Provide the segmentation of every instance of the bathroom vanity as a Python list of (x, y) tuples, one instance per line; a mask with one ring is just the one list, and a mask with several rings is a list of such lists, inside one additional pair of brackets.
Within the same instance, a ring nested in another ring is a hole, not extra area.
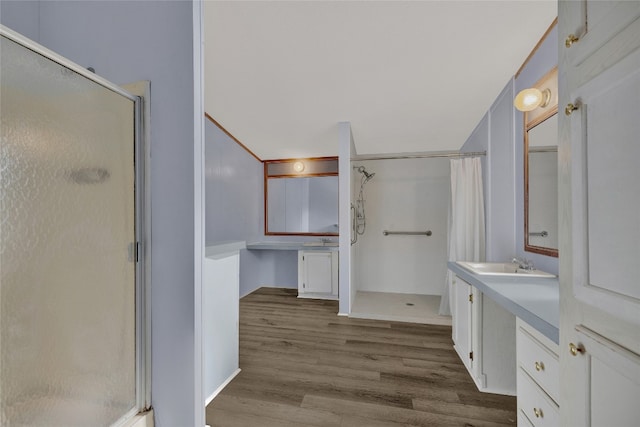
[(550, 426), (559, 424), (559, 348), (559, 290), (557, 278), (532, 277), (525, 274), (509, 276), (475, 274), (457, 263), (449, 262), (448, 267), (455, 275), (454, 285), (451, 291), (453, 338), (455, 348), (476, 384), (481, 391), (518, 396), (518, 426)]

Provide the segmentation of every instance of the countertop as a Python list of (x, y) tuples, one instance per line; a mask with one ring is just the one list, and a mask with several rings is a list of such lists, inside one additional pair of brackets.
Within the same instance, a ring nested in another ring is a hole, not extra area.
[(557, 278), (504, 277), (485, 275), (477, 275), (450, 261), (447, 267), (460, 278), (476, 288), (507, 310), (529, 324), (554, 342), (559, 344), (559, 283)]
[(218, 259), (226, 257), (246, 248), (246, 241), (224, 241), (222, 242), (218, 242), (208, 246), (205, 249), (205, 257), (212, 259)]
[[(305, 250), (315, 250), (336, 251), (339, 249), (337, 245), (323, 245), (321, 241), (315, 242), (316, 241), (306, 242), (295, 242), (287, 241), (289, 242), (267, 241), (259, 241), (257, 242), (251, 242), (247, 243), (246, 248), (250, 250), (288, 250), (292, 251)], [(308, 243), (313, 243), (313, 245), (309, 245)]]

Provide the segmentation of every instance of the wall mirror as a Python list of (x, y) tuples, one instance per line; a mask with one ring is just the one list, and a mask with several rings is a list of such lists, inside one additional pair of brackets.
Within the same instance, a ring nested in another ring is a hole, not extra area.
[(293, 235), (338, 236), (338, 160), (336, 156), (326, 158), (273, 160), (264, 162), (265, 230), (265, 235)]
[(525, 251), (558, 257), (558, 230), (557, 129), (557, 69), (555, 68), (535, 85), (541, 90), (549, 89), (551, 93), (551, 98), (547, 104), (524, 114), (525, 129), (524, 130), (524, 241)]

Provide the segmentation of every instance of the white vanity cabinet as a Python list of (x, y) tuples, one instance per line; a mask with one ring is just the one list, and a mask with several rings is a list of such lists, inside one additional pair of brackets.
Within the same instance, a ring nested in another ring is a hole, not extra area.
[(559, 350), (558, 345), (543, 335), (521, 319), (517, 318), (516, 346), (517, 350), (517, 387), (518, 425), (529, 426), (559, 426), (559, 407), (558, 403), (559, 389)]
[(302, 250), (298, 252), (298, 296), (305, 298), (338, 299), (338, 251), (310, 250)]
[(452, 312), (452, 337), (455, 349), (480, 391), (509, 395), (516, 395), (516, 374), (515, 333), (516, 325), (515, 316), (500, 306), (490, 298), (485, 298), (480, 291), (455, 275), (451, 292)]

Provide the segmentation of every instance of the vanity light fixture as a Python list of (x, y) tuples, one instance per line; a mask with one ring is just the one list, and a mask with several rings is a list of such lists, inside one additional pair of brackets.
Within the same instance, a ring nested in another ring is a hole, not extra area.
[(297, 161), (293, 163), (293, 168), (296, 173), (300, 173), (304, 171), (305, 167), (304, 163), (301, 161)]
[(514, 100), (514, 106), (520, 111), (526, 112), (534, 110), (539, 107), (543, 108), (547, 106), (551, 99), (551, 89), (546, 89), (542, 90), (535, 88), (529, 88), (523, 90), (518, 93)]

